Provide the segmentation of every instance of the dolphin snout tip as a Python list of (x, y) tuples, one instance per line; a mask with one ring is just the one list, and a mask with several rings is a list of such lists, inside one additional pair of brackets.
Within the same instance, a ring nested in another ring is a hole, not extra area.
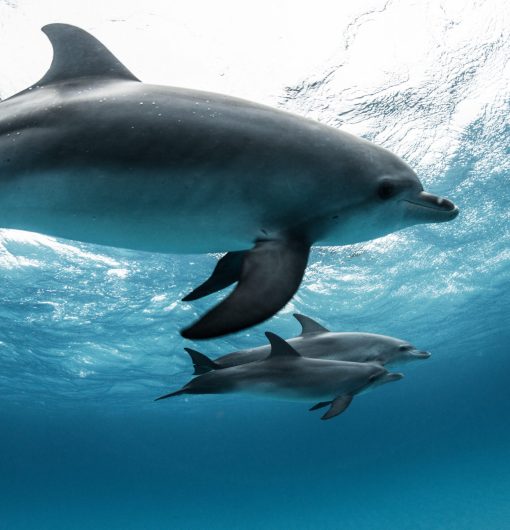
[(453, 219), (457, 217), (459, 213), (459, 209), (453, 202), (448, 199), (439, 197), (438, 200), (438, 206), (444, 209), (446, 213), (450, 214), (450, 219)]
[(454, 203), (454, 202), (444, 197), (443, 197), (423, 192), (419, 195), (421, 195), (425, 202), (429, 202), (429, 206), (448, 214), (449, 218), (452, 219), (456, 217), (459, 213), (459, 209)]
[(422, 359), (428, 359), (431, 355), (431, 353), (427, 351), (422, 351), (416, 350), (413, 354), (414, 357)]

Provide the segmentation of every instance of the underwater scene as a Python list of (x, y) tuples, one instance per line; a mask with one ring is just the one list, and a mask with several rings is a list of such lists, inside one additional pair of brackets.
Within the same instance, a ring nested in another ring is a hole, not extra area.
[(510, 123), (510, 7), (504, 0), (466, 1), (363, 0), (359, 2), (204, 2), (0, 0), (0, 370), (0, 530), (162, 529), (503, 530), (510, 528)]

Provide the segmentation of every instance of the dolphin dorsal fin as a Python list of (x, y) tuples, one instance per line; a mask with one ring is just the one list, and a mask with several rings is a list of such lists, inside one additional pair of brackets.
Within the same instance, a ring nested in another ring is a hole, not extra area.
[(48, 36), (53, 48), (53, 59), (49, 69), (36, 86), (42, 86), (62, 81), (92, 76), (135, 81), (140, 81), (97, 39), (82, 29), (68, 24), (55, 23), (44, 26), (41, 30)]
[(184, 349), (189, 355), (193, 363), (194, 367), (194, 375), (199, 375), (215, 370), (223, 368), (214, 361), (202, 353), (197, 351), (190, 348), (185, 347)]
[(271, 359), (280, 357), (298, 358), (302, 356), (291, 346), (282, 338), (275, 334), (270, 332), (266, 332), (265, 334), (269, 341), (271, 345), (271, 351), (267, 359)]
[(299, 314), (292, 315), (298, 320), (302, 327), (301, 336), (309, 333), (329, 332), (329, 330), (312, 319), (303, 315)]

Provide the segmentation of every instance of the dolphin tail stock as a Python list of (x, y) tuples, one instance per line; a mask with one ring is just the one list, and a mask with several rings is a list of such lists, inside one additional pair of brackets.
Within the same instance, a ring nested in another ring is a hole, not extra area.
[(182, 301), (192, 301), (206, 296), (223, 289), (236, 282), (239, 281), (242, 271), (243, 261), (247, 251), (236, 251), (229, 252), (222, 257), (218, 262), (210, 277), (203, 283), (182, 299)]
[(308, 410), (313, 411), (330, 405), (329, 409), (321, 418), (321, 420), (327, 420), (337, 416), (346, 410), (352, 401), (354, 396), (347, 394), (338, 397), (331, 401), (320, 402), (315, 405)]
[(272, 316), (290, 300), (299, 287), (306, 267), (310, 250), (310, 244), (296, 239), (258, 241), (254, 248), (245, 252), (238, 284), (232, 293), (195, 323), (181, 332), (182, 336), (189, 339), (204, 339), (216, 337), (236, 332), (264, 321)]
[(157, 401), (172, 397), (180, 395), (187, 393), (187, 390), (185, 389), (180, 389), (180, 390), (166, 394), (155, 399), (154, 401)]
[(217, 363), (205, 355), (195, 350), (187, 347), (183, 349), (189, 354), (193, 363), (194, 369), (194, 375), (200, 375), (211, 371), (223, 368)]

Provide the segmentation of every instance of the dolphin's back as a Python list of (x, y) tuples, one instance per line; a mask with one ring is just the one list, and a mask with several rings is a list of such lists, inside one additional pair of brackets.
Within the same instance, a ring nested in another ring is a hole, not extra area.
[[(96, 79), (92, 78), (36, 89), (0, 103), (0, 205), (4, 207), (0, 217), (2, 226), (43, 232), (58, 236), (143, 250), (189, 252), (240, 250), (252, 245), (254, 240), (275, 235), (313, 214), (308, 205), (322, 211), (325, 185), (334, 190), (330, 181), (332, 159), (328, 139), (333, 143), (339, 132), (300, 117), (234, 98), (201, 92), (142, 84), (137, 82)], [(44, 219), (30, 221), (30, 212), (10, 212), (9, 203), (21, 204), (27, 195), (38, 199), (38, 212), (50, 211), (53, 219), (68, 209), (84, 216), (83, 223), (100, 222), (103, 213), (125, 224), (121, 231), (136, 234), (136, 227), (129, 227), (139, 209), (147, 222), (147, 205), (154, 216), (150, 226), (171, 223), (161, 229), (158, 244), (145, 233), (129, 242), (107, 237), (112, 227), (103, 226), (104, 241), (99, 234), (73, 233), (69, 219), (59, 221), (57, 226), (49, 226)], [(180, 239), (161, 240), (161, 232), (168, 238), (177, 233)], [(222, 234), (228, 234), (229, 241), (221, 241)], [(347, 167), (349, 156), (341, 157)]]
[[(350, 332), (339, 333), (326, 331), (325, 332), (295, 337), (286, 341), (304, 357), (315, 359), (355, 362), (379, 362), (384, 364), (383, 350), (379, 347), (382, 341), (392, 338), (374, 334)], [(270, 346), (265, 345), (260, 347), (233, 352), (215, 359), (215, 363), (222, 368), (235, 366), (266, 359), (270, 352)]]
[[(0, 103), (0, 226), (36, 231), (55, 236), (120, 247), (159, 252), (214, 252), (244, 250), (258, 240), (280, 238), (281, 234), (316, 221), (317, 212), (327, 216), (333, 202), (336, 210), (348, 201), (363, 173), (374, 170), (375, 153), (386, 157), (388, 152), (352, 135), (290, 113), (234, 97), (199, 91), (142, 83), (96, 39), (79, 28), (56, 23), (43, 28), (53, 44), (54, 56), (48, 73), (35, 85)], [(360, 168), (366, 150), (370, 151), (370, 164)]]

